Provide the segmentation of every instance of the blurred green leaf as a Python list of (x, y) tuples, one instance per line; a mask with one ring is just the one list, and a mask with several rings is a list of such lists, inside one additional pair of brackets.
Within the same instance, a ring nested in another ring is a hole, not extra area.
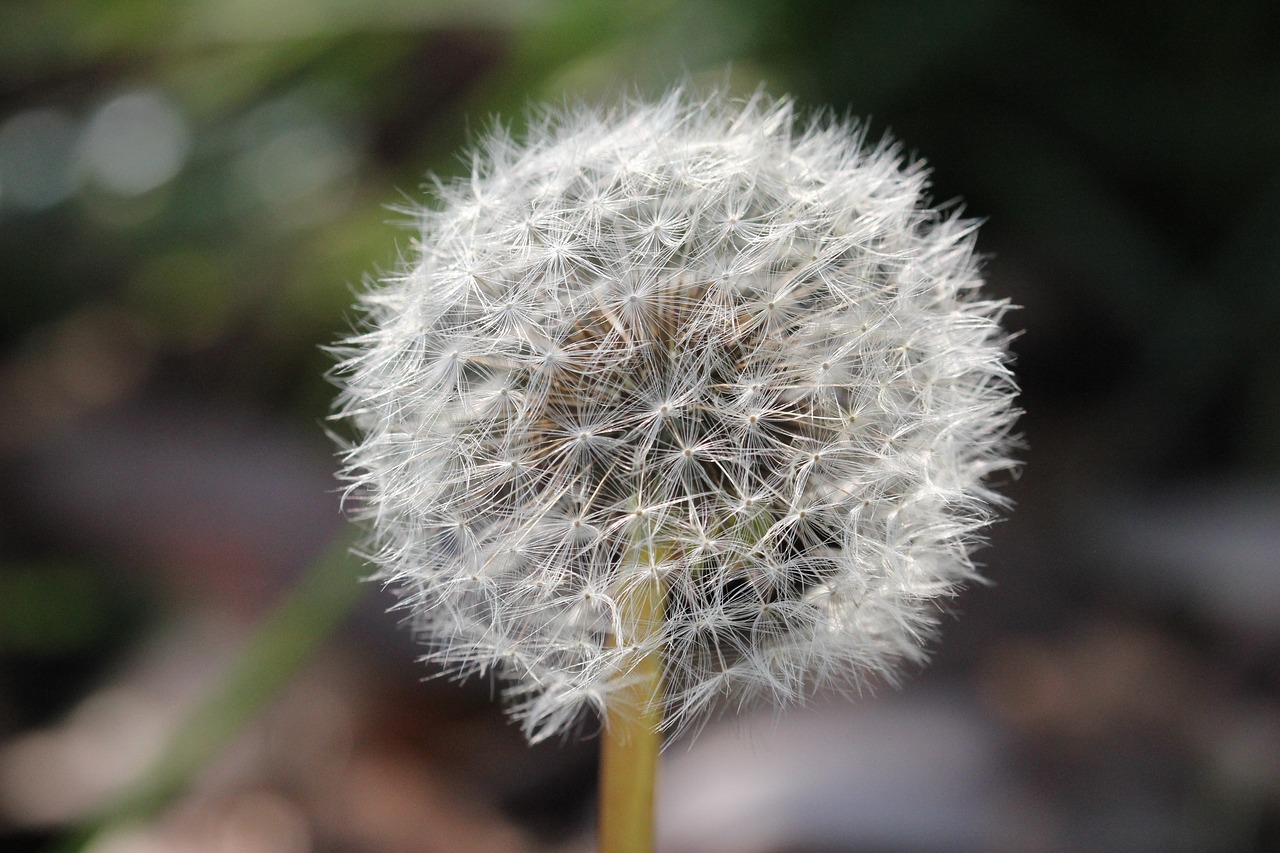
[(172, 737), (159, 763), (151, 769), (136, 787), (93, 822), (71, 837), (62, 849), (69, 851), (82, 850), (111, 829), (153, 816), (180, 794), (210, 762), (269, 704), (324, 643), (346, 617), (367, 588), (360, 583), (360, 562), (350, 554), (351, 536), (343, 534), (321, 555), (277, 609), (254, 631), (221, 684), (200, 705)]
[(101, 571), (87, 566), (61, 565), (11, 565), (0, 568), (0, 654), (24, 654), (57, 655), (81, 651), (102, 641), (118, 608), (113, 606), (113, 597)]

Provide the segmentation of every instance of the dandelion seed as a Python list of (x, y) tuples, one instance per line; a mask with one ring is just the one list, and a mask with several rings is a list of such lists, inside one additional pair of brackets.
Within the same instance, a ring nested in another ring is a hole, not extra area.
[[(563, 732), (629, 685), (628, 660), (660, 654), (664, 664), (663, 728), (698, 726), (711, 709), (763, 699), (785, 705), (823, 684), (850, 685), (922, 658), (942, 600), (976, 575), (970, 554), (1000, 502), (986, 478), (1007, 467), (1013, 388), (1000, 321), (1007, 305), (978, 297), (973, 222), (929, 208), (925, 172), (888, 142), (868, 147), (856, 125), (833, 121), (797, 122), (789, 100), (673, 94), (655, 104), (631, 104), (615, 111), (565, 110), (536, 120), (523, 144), (497, 130), (479, 144), (468, 179), (439, 186), (435, 205), (421, 210), (418, 256), (363, 297), (366, 330), (341, 345), (339, 414), (359, 432), (344, 454), (351, 501), (370, 523), (377, 576), (403, 592), (417, 627), (432, 643), (427, 656), (458, 676), (501, 671), (514, 715), (534, 741)], [(627, 631), (622, 599), (657, 583), (663, 620), (648, 633)]]

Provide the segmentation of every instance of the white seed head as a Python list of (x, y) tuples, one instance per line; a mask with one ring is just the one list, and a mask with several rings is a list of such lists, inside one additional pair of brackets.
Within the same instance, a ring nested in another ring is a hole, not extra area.
[[(640, 653), (662, 654), (666, 728), (698, 724), (719, 701), (794, 703), (820, 684), (848, 686), (921, 658), (943, 601), (976, 574), (969, 555), (999, 500), (984, 480), (1007, 467), (1013, 391), (1000, 320), (1006, 304), (979, 298), (973, 222), (929, 208), (925, 172), (889, 144), (867, 147), (855, 125), (820, 119), (797, 125), (791, 102), (758, 96), (744, 101), (679, 93), (607, 113), (573, 108), (536, 119), (522, 144), (497, 130), (480, 144), (467, 179), (438, 187), (436, 204), (419, 212), (421, 246), (402, 272), (385, 278), (361, 298), (367, 329), (341, 344), (339, 415), (360, 435), (345, 451), (345, 473), (357, 512), (371, 523), (370, 557), (431, 644), (428, 657), (458, 676), (497, 671), (508, 681), (512, 713), (534, 740), (569, 730), (587, 707), (602, 709)], [(651, 637), (627, 639), (617, 605), (627, 586), (657, 579), (665, 593), (665, 622)]]

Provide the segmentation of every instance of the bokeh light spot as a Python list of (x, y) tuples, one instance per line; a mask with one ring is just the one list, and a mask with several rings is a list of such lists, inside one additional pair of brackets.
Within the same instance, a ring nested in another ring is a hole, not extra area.
[(84, 168), (91, 179), (106, 190), (126, 196), (140, 195), (161, 186), (176, 176), (186, 159), (190, 146), (190, 136), (187, 124), (179, 111), (167, 98), (155, 91), (138, 91), (119, 96), (104, 103), (90, 119), (81, 148)]
[(65, 200), (77, 187), (77, 175), (72, 166), (78, 131), (75, 121), (63, 111), (55, 108), (39, 108), (19, 113), (0, 125), (0, 204), (28, 210), (42, 210), (50, 208)]

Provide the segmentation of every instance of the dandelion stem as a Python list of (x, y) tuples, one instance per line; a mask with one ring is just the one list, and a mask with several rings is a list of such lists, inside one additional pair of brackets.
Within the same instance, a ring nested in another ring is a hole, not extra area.
[[(638, 653), (623, 666), (627, 684), (609, 700), (601, 749), (598, 853), (652, 853), (654, 832), (654, 791), (661, 738), (659, 727), (662, 720), (662, 668), (660, 651), (653, 651), (646, 654)], [(626, 585), (618, 596), (621, 624), (629, 636), (617, 637), (617, 643), (639, 644), (660, 631), (664, 618), (664, 592), (661, 581), (655, 577)]]

